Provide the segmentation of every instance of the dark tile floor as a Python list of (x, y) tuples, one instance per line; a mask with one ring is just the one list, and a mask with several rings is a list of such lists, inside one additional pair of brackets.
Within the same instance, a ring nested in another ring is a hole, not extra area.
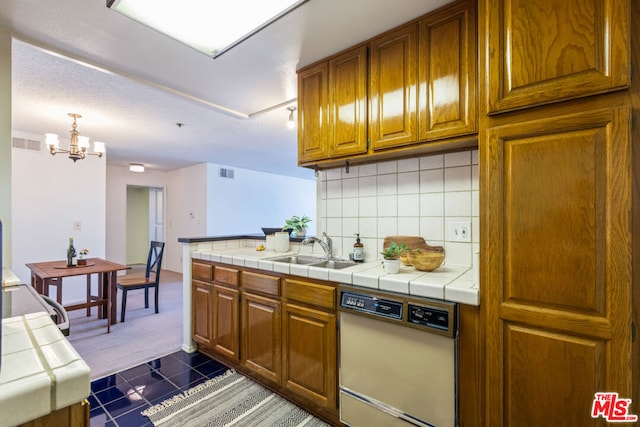
[(180, 351), (92, 382), (89, 399), (91, 410), (91, 427), (107, 427), (133, 427), (152, 426), (148, 418), (140, 414), (145, 409), (207, 380), (225, 372), (227, 367), (200, 353), (187, 354)]

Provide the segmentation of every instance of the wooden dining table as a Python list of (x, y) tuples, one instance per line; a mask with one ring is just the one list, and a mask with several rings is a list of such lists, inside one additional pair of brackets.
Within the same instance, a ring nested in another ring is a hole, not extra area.
[(79, 265), (68, 267), (65, 260), (29, 263), (25, 265), (31, 270), (31, 284), (40, 295), (48, 291), (49, 284), (55, 281), (56, 286), (62, 286), (62, 278), (86, 275), (89, 286), (91, 275), (98, 274), (98, 295), (94, 296), (87, 295), (87, 302), (64, 306), (67, 311), (82, 309), (87, 309), (94, 306), (98, 307), (98, 318), (107, 318), (107, 332), (110, 333), (110, 326), (117, 323), (117, 316), (116, 312), (117, 306), (117, 272), (128, 269), (127, 266), (99, 258), (88, 258), (85, 265)]

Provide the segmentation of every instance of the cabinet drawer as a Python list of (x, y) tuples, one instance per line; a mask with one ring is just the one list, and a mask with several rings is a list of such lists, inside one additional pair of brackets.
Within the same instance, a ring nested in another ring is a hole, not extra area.
[(213, 276), (214, 266), (210, 264), (206, 264), (197, 262), (192, 262), (192, 278), (195, 280), (200, 280), (209, 281), (213, 280)]
[(216, 266), (214, 270), (214, 280), (217, 282), (234, 286), (238, 286), (239, 282), (239, 270), (231, 268)]
[(320, 284), (289, 279), (286, 279), (284, 293), (287, 299), (301, 302), (330, 309), (335, 309), (336, 303), (336, 291), (335, 287)]
[(276, 296), (280, 296), (280, 278), (272, 276), (257, 273), (242, 271), (242, 288), (245, 290), (252, 290), (258, 292)]

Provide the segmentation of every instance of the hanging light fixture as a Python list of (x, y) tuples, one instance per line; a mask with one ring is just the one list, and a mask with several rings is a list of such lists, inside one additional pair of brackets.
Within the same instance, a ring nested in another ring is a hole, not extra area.
[(294, 116), (294, 112), (296, 109), (296, 107), (288, 107), (287, 109), (290, 111), (289, 116), (287, 123), (287, 127), (290, 129), (291, 129), (295, 128), (296, 124), (296, 122)]
[(68, 150), (59, 148), (59, 140), (57, 134), (49, 133), (46, 134), (46, 143), (49, 148), (50, 153), (54, 155), (58, 153), (68, 153), (70, 158), (75, 162), (79, 159), (84, 159), (86, 155), (95, 155), (100, 158), (105, 152), (105, 143), (96, 141), (94, 144), (94, 152), (87, 152), (89, 145), (89, 138), (85, 136), (80, 136), (77, 127), (76, 119), (81, 118), (81, 114), (71, 113), (67, 114), (74, 119), (73, 121), (70, 139), (70, 145)]

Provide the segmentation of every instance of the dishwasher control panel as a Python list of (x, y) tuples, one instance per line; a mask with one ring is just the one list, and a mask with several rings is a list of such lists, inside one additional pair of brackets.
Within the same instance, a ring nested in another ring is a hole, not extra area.
[(443, 310), (432, 307), (414, 305), (412, 304), (408, 304), (408, 321), (411, 323), (438, 329), (445, 331), (449, 331), (449, 313), (447, 310)]
[(341, 299), (341, 307), (350, 309), (397, 320), (401, 320), (403, 311), (403, 303), (380, 298), (370, 295), (347, 292), (342, 292)]
[(458, 304), (454, 302), (413, 296), (406, 296), (388, 292), (376, 291), (368, 292), (346, 285), (341, 285), (339, 311), (350, 311), (362, 316), (383, 318), (397, 322), (401, 325), (453, 338), (458, 336)]

